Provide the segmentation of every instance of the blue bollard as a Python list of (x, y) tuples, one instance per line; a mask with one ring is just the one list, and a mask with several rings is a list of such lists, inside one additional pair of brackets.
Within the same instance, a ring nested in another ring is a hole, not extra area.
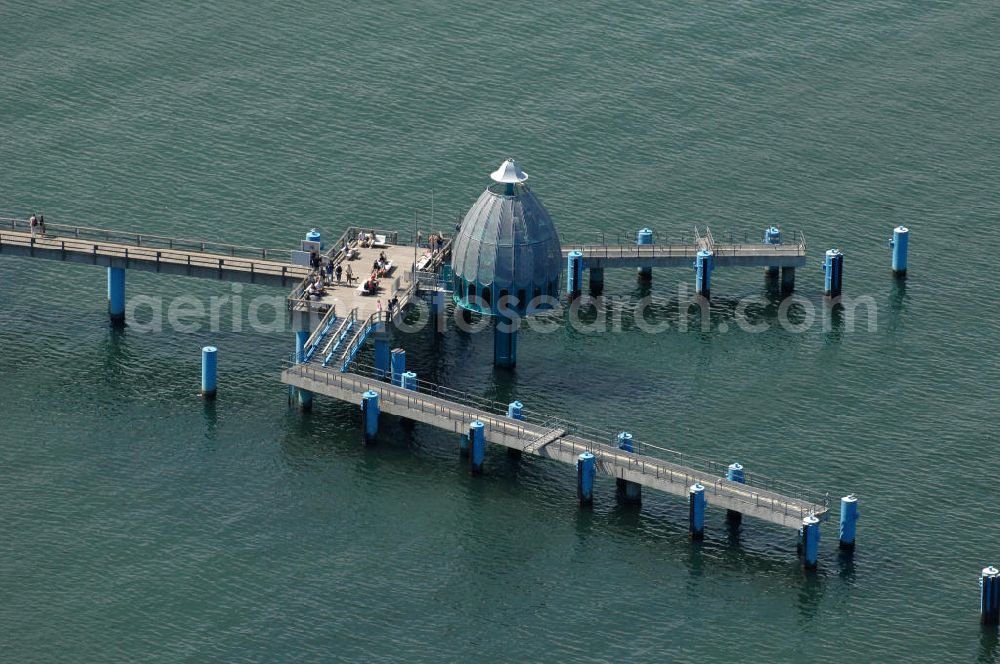
[[(642, 228), (637, 235), (637, 246), (653, 245), (653, 231), (648, 228)], [(637, 274), (640, 281), (650, 281), (652, 277), (652, 268), (644, 266), (637, 269)]]
[(985, 624), (994, 625), (1000, 622), (1000, 570), (991, 565), (982, 570), (980, 579), (981, 601), (981, 622)]
[(391, 367), (391, 381), (393, 385), (402, 386), (402, 375), (406, 372), (405, 363), (405, 349), (397, 348), (391, 351), (390, 365)]
[(696, 273), (696, 293), (706, 298), (710, 297), (711, 274), (713, 267), (713, 252), (706, 250), (698, 250), (696, 257), (695, 267)]
[(512, 419), (523, 421), (524, 419), (522, 402), (518, 401), (513, 401), (508, 404), (508, 409), (507, 416)]
[(415, 391), (417, 387), (417, 374), (411, 371), (407, 371), (402, 374), (402, 386), (404, 389), (413, 390)]
[[(620, 478), (616, 478), (617, 495), (625, 501), (623, 502), (636, 504), (641, 503), (641, 484)], [(617, 445), (619, 449), (627, 453), (631, 453), (635, 452), (634, 440), (632, 434), (628, 432), (620, 432), (617, 436)]]
[(824, 294), (832, 297), (836, 297), (840, 295), (842, 291), (843, 255), (838, 249), (830, 249), (825, 253), (824, 268), (825, 273)]
[(321, 233), (317, 228), (312, 228), (306, 235), (306, 239), (307, 241), (320, 243), (320, 248), (322, 252), (323, 246), (321, 240)]
[(361, 407), (364, 425), (364, 436), (366, 441), (374, 440), (377, 434), (378, 429), (379, 411), (379, 393), (368, 389), (362, 396)]
[(820, 536), (820, 520), (812, 514), (803, 519), (803, 523), (801, 531), (802, 545), (804, 566), (809, 569), (814, 569), (817, 565)]
[(581, 505), (593, 503), (593, 490), (596, 473), (596, 458), (591, 452), (584, 452), (579, 455), (577, 462), (577, 478), (578, 500)]
[(702, 540), (704, 537), (704, 525), (706, 504), (705, 487), (700, 483), (695, 483), (689, 489), (689, 526), (691, 538), (695, 540)]
[[(778, 245), (782, 244), (781, 233), (777, 227), (772, 226), (764, 230), (763, 244), (770, 245)], [(777, 277), (780, 268), (777, 266), (769, 266), (765, 268), (765, 274), (769, 277)]]
[(390, 363), (390, 355), (389, 340), (384, 323), (377, 323), (375, 328), (374, 349), (375, 377), (379, 379), (383, 379), (388, 375)]
[(580, 251), (574, 250), (568, 253), (567, 264), (567, 293), (570, 298), (574, 298), (580, 295), (582, 287), (583, 255)]
[(859, 517), (858, 512), (858, 502), (855, 496), (852, 494), (841, 498), (840, 525), (840, 549), (851, 550), (855, 549), (856, 529), (856, 523)]
[(108, 293), (108, 305), (109, 315), (112, 323), (117, 326), (123, 325), (125, 320), (125, 268), (109, 267), (107, 269)]
[(202, 361), (201, 394), (204, 399), (215, 399), (217, 391), (217, 348), (213, 346), (205, 346), (202, 350)]
[(470, 469), (472, 473), (477, 475), (482, 473), (485, 455), (485, 428), (483, 423), (477, 420), (470, 424), (469, 429), (469, 435), (471, 451), (471, 460)]
[(891, 239), (890, 245), (893, 249), (892, 260), (892, 270), (895, 275), (901, 277), (905, 276), (907, 271), (908, 243), (909, 230), (903, 226), (899, 226), (894, 229), (892, 241)]
[[(728, 466), (726, 479), (732, 482), (743, 484), (745, 483), (745, 475), (743, 466), (738, 463), (733, 463)], [(727, 520), (733, 524), (737, 524), (741, 523), (742, 517), (742, 513), (734, 510), (727, 510)]]

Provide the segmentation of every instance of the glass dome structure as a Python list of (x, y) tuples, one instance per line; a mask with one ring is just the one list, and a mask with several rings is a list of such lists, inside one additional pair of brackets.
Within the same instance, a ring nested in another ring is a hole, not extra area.
[[(513, 159), (507, 159), (490, 177), (495, 181), (482, 194), (464, 217), (452, 247), (452, 263), (455, 303), (466, 309), (488, 315), (498, 315), (504, 312), (515, 312), (520, 315), (551, 308), (559, 296), (562, 265), (563, 261), (559, 237), (546, 209), (526, 184), (528, 176)], [(506, 306), (500, 311), (506, 295)]]

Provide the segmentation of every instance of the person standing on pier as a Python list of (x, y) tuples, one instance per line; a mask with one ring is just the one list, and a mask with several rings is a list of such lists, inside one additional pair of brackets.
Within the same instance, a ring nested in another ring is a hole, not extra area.
[(46, 234), (46, 231), (44, 218), (44, 214), (40, 214), (38, 217), (38, 225), (40, 234), (43, 238)]
[(29, 219), (29, 224), (31, 236), (33, 239), (35, 236), (37, 224), (37, 220), (36, 215), (32, 214)]
[(377, 311), (380, 315), (382, 312), (382, 306), (381, 299), (377, 299)]
[(351, 286), (353, 279), (353, 274), (351, 266), (348, 264), (346, 270), (346, 274), (347, 284)]
[(342, 265), (338, 264), (335, 271), (337, 284), (339, 285), (341, 282), (342, 274), (343, 270)]

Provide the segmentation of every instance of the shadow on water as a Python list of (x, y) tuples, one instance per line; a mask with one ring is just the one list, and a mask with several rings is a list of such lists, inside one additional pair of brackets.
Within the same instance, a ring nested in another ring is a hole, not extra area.
[(856, 575), (855, 558), (854, 552), (842, 549), (838, 551), (838, 558), (837, 562), (838, 568), (838, 575), (841, 580), (849, 584), (853, 584)]
[(133, 352), (128, 339), (126, 328), (109, 325), (107, 336), (105, 340), (102, 367), (105, 379), (112, 383), (118, 383), (121, 376), (125, 375), (134, 358)]
[(800, 623), (803, 626), (811, 626), (816, 620), (825, 590), (825, 585), (819, 572), (814, 569), (804, 569), (799, 562), (802, 578), (799, 595)]
[(206, 399), (201, 396), (203, 403), (203, 418), (205, 426), (205, 430), (204, 435), (207, 440), (215, 442), (218, 426), (218, 419), (217, 403), (216, 399)]
[(888, 302), (887, 329), (890, 333), (898, 330), (903, 316), (908, 308), (908, 298), (906, 292), (906, 282), (905, 277), (897, 277), (893, 279), (892, 289), (889, 295)]
[(976, 660), (977, 664), (992, 664), (998, 661), (998, 629), (997, 625), (982, 625), (979, 644), (979, 649)]

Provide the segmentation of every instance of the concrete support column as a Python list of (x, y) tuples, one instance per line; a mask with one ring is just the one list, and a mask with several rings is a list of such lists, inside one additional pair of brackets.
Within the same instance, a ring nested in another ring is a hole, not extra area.
[[(523, 413), (523, 404), (519, 401), (513, 401), (508, 404), (507, 416), (512, 419), (522, 421), (525, 419)], [(520, 458), (522, 455), (522, 450), (515, 448), (508, 447), (507, 450), (508, 456), (515, 458)]]
[[(648, 228), (642, 228), (637, 234), (637, 246), (653, 245), (653, 231)], [(652, 278), (652, 268), (644, 266), (637, 268), (637, 277), (640, 282), (649, 282)]]
[[(616, 478), (617, 495), (625, 503), (637, 504), (641, 503), (641, 485), (637, 483), (620, 478)], [(618, 449), (628, 453), (635, 453), (635, 445), (633, 435), (628, 432), (620, 432), (617, 436)]]
[(375, 327), (374, 336), (374, 352), (375, 374), (376, 378), (383, 379), (388, 375), (390, 362), (390, 358), (389, 337), (384, 323), (377, 323)]
[(494, 330), (494, 363), (495, 367), (510, 368), (516, 367), (517, 355), (517, 333), (518, 322), (501, 312), (496, 318)]
[(372, 442), (377, 435), (380, 410), (379, 405), (379, 394), (371, 389), (362, 394), (361, 406), (364, 430), (364, 437), (366, 442)]
[[(733, 463), (728, 466), (727, 473), (727, 480), (741, 484), (745, 483), (745, 475), (743, 466), (738, 463)], [(742, 513), (732, 510), (727, 510), (727, 520), (734, 525), (742, 522)]]
[(405, 349), (397, 348), (391, 351), (390, 363), (391, 367), (391, 383), (396, 386), (402, 386), (403, 375), (406, 371), (406, 364)]
[[(772, 226), (764, 230), (763, 243), (769, 245), (778, 245), (782, 244), (781, 233), (777, 227)], [(779, 266), (769, 266), (765, 268), (765, 275), (770, 278), (776, 278), (779, 273)]]
[(989, 625), (996, 625), (1000, 620), (1000, 570), (991, 565), (982, 570), (980, 579), (981, 601), (981, 623)]
[[(310, 333), (308, 329), (300, 329), (296, 331), (295, 362), (301, 365), (305, 360), (306, 349), (305, 347)], [(312, 392), (301, 388), (296, 388), (298, 404), (301, 410), (306, 411), (311, 409), (313, 396)]]

